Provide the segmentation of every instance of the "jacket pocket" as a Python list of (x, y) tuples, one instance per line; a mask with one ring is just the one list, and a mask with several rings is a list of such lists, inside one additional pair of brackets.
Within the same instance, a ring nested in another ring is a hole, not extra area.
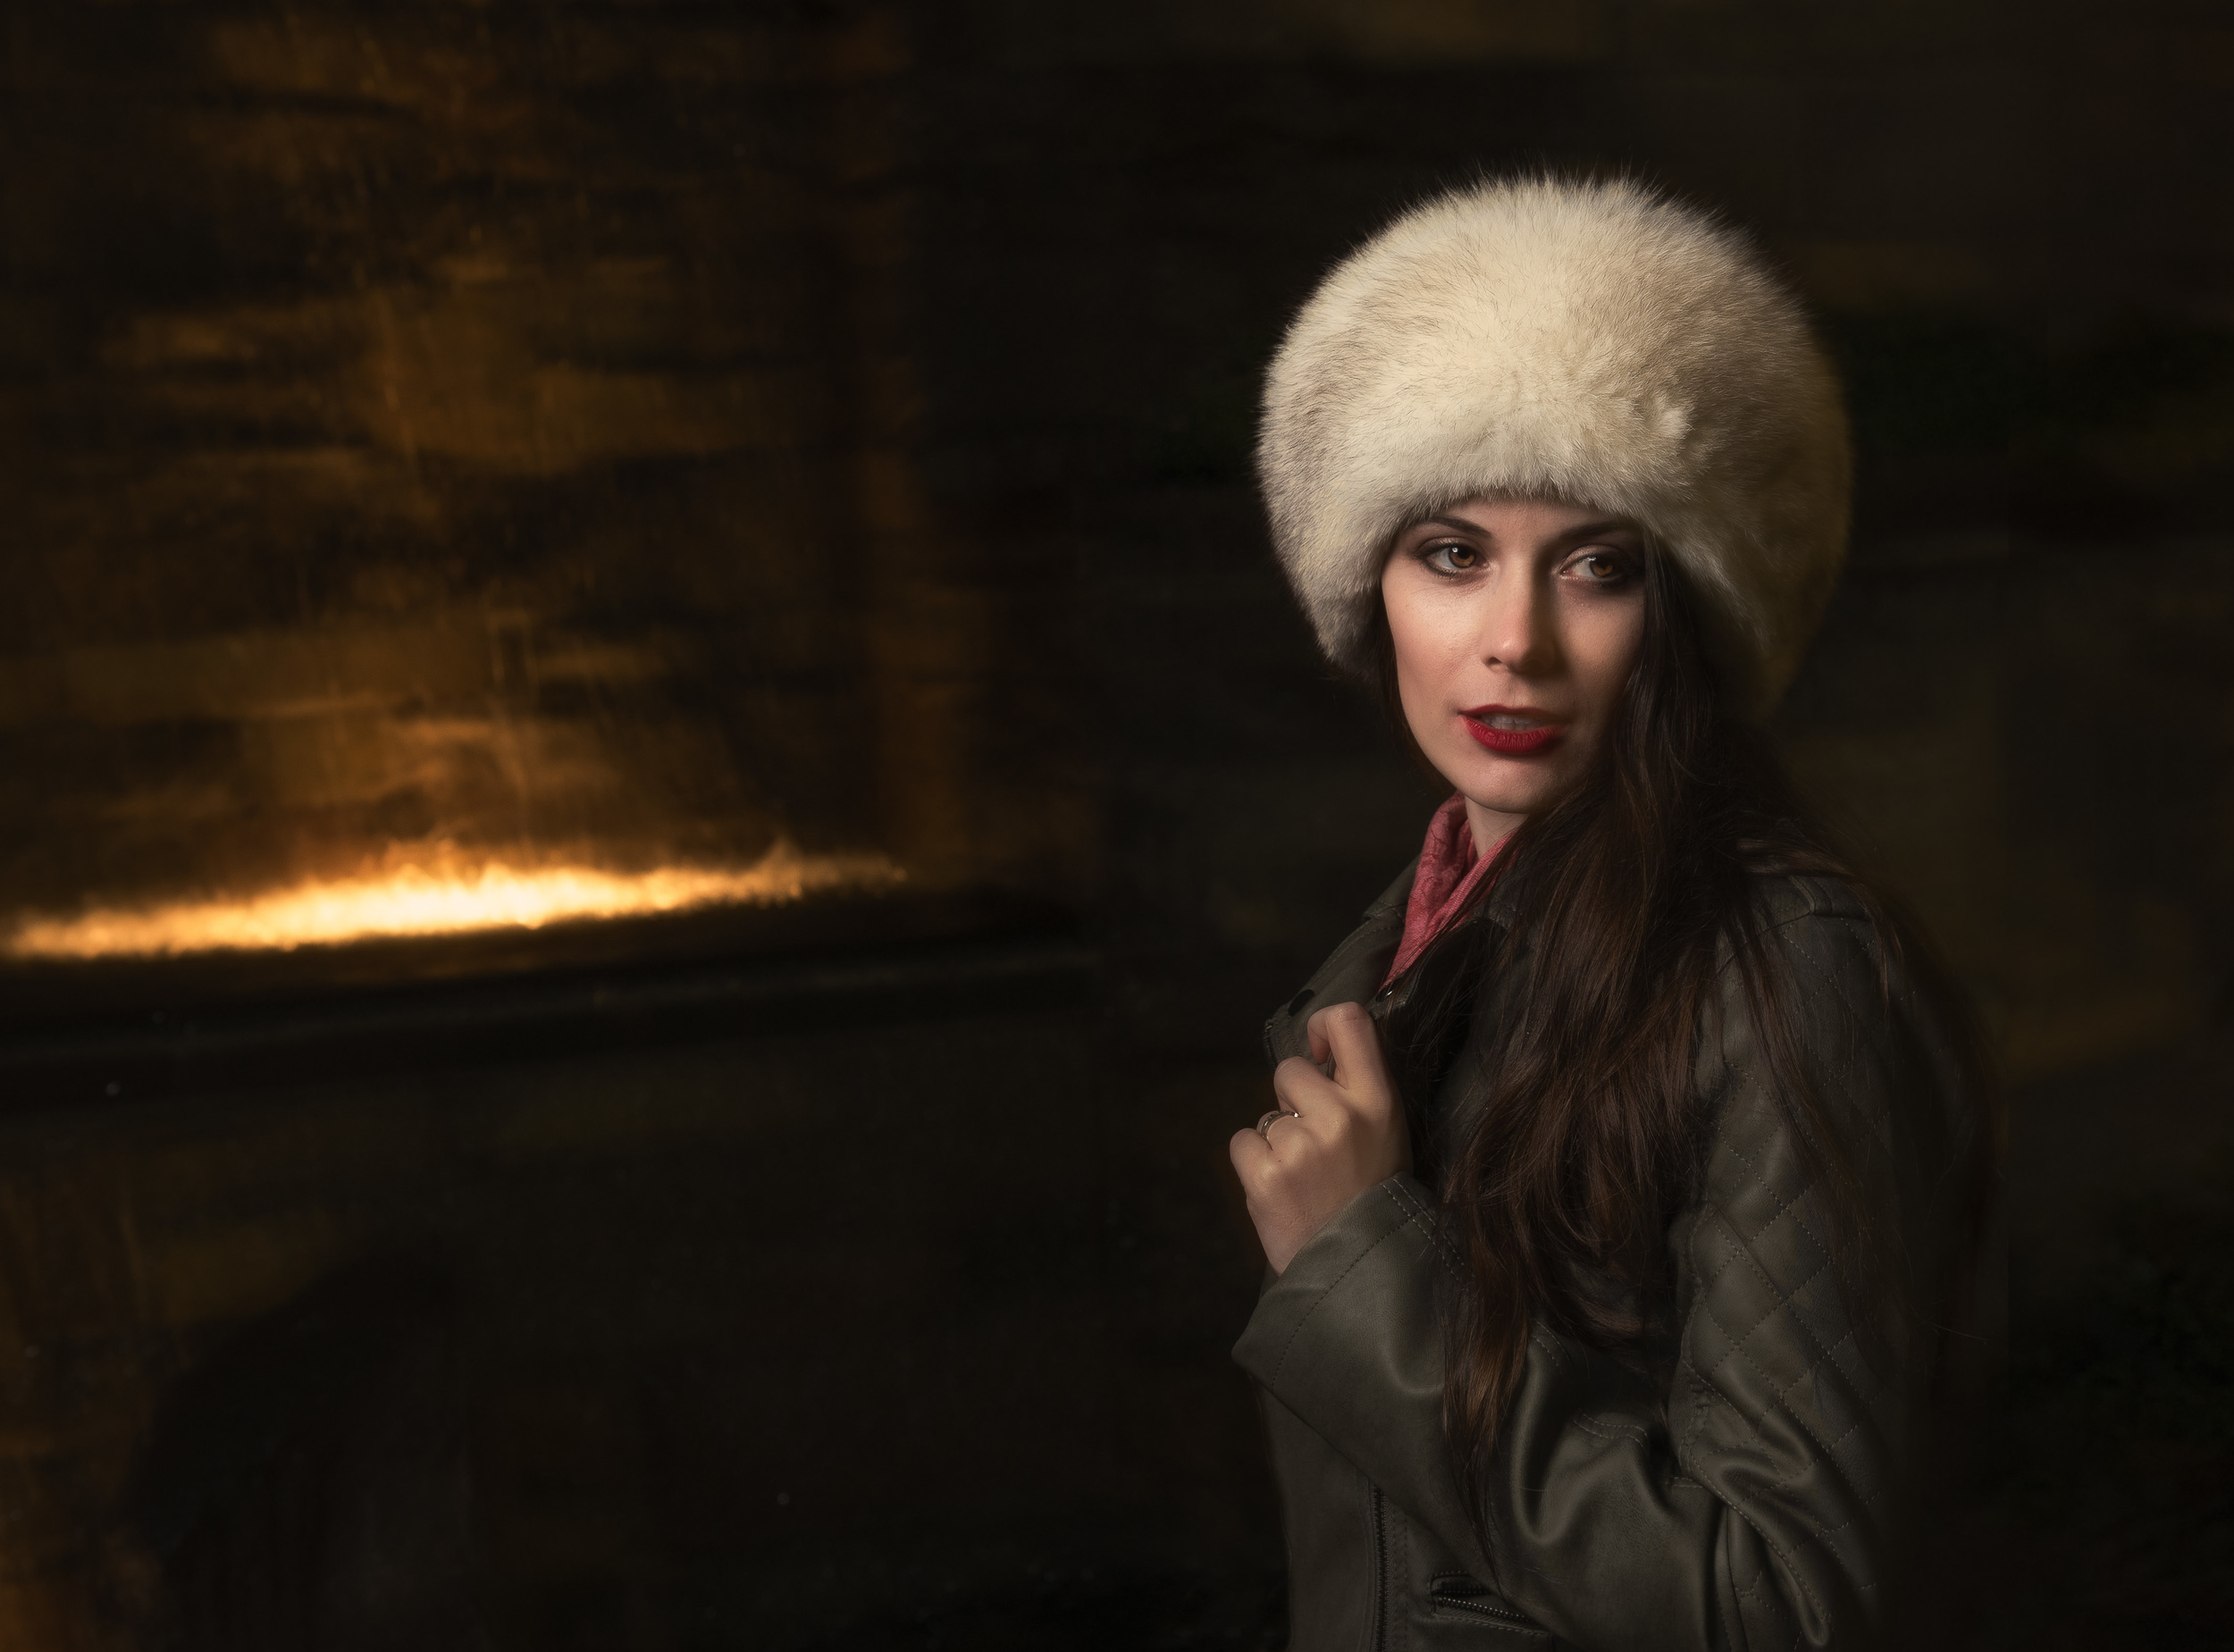
[(1431, 1579), (1430, 1597), (1432, 1611), (1438, 1619), (1474, 1623), (1483, 1629), (1499, 1631), (1533, 1640), (1550, 1642), (1550, 1633), (1468, 1574), (1449, 1572)]

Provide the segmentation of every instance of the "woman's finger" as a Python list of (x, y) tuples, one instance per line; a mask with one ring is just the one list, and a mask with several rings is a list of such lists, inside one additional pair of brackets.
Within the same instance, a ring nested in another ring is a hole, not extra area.
[(1255, 1128), (1238, 1131), (1229, 1143), (1230, 1161), (1241, 1178), (1245, 1190), (1252, 1186), (1253, 1172), (1270, 1156), (1271, 1151), (1268, 1144)]
[(1246, 1192), (1253, 1200), (1275, 1194), (1282, 1177), (1296, 1164), (1299, 1152), (1306, 1152), (1315, 1147), (1299, 1117), (1286, 1114), (1266, 1132), (1254, 1128), (1237, 1132), (1229, 1143), (1229, 1156)]
[(1336, 1083), (1315, 1065), (1301, 1057), (1290, 1057), (1275, 1068), (1272, 1079), (1274, 1094), (1285, 1111), (1303, 1115), (1317, 1110), (1331, 1099)]
[(1353, 1002), (1332, 1005), (1314, 1014), (1306, 1028), (1315, 1056), (1323, 1045), (1334, 1062), (1332, 1080), (1361, 1104), (1379, 1111), (1394, 1102), (1376, 1027), (1361, 1006)]

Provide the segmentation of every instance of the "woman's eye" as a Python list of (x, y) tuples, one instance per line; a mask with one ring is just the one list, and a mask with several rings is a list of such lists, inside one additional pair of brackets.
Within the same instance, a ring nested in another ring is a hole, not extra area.
[(1439, 572), (1456, 573), (1469, 571), (1477, 565), (1478, 556), (1474, 548), (1462, 542), (1442, 542), (1429, 546), (1423, 555), (1429, 565)]
[(1599, 550), (1583, 552), (1568, 566), (1588, 583), (1614, 583), (1625, 577), (1628, 570), (1622, 559), (1612, 552)]

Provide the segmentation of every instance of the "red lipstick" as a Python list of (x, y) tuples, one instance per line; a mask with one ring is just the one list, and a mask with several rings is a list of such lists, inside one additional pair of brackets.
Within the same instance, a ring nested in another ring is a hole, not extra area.
[(1485, 720), (1491, 717), (1541, 716), (1535, 709), (1487, 705), (1469, 709), (1461, 715), (1468, 734), (1481, 745), (1503, 756), (1524, 757), (1541, 752), (1561, 740), (1568, 730), (1565, 723), (1547, 722), (1523, 727), (1499, 727)]

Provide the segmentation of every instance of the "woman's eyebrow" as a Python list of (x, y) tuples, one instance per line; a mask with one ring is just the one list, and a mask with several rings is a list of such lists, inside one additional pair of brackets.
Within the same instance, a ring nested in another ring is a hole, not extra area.
[(1609, 518), (1581, 524), (1562, 532), (1555, 537), (1556, 542), (1567, 543), (1613, 533), (1635, 532), (1634, 524), (1624, 519)]
[[(1554, 537), (1553, 542), (1565, 543), (1599, 536), (1611, 532), (1635, 532), (1634, 524), (1624, 519), (1608, 518), (1583, 524), (1563, 531)], [(1477, 523), (1450, 516), (1434, 516), (1422, 520), (1414, 526), (1438, 525), (1458, 531), (1495, 536), (1492, 531)]]

